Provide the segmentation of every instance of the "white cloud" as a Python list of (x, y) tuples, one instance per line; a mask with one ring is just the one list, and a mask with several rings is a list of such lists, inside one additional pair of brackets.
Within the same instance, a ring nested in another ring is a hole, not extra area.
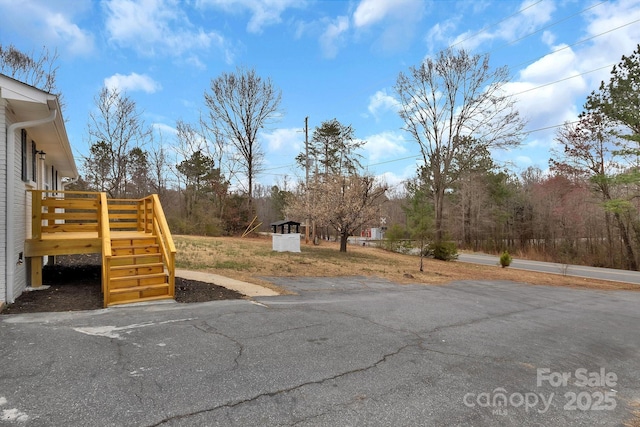
[(399, 7), (396, 3), (383, 0), (362, 0), (353, 15), (354, 23), (356, 27), (360, 27), (370, 25), (380, 21), (390, 12), (394, 10), (394, 8)]
[(381, 113), (392, 112), (396, 114), (400, 107), (399, 101), (392, 96), (387, 94), (386, 90), (381, 90), (383, 91), (378, 91), (370, 97), (369, 101), (368, 110), (374, 117), (378, 118)]
[(161, 85), (148, 76), (138, 74), (134, 72), (128, 75), (123, 75), (118, 73), (110, 77), (104, 79), (104, 85), (110, 89), (117, 89), (124, 92), (142, 91), (148, 93), (153, 93), (161, 89)]
[[(523, 116), (530, 120), (525, 131), (536, 131), (528, 136), (526, 145), (522, 149), (526, 156), (522, 159), (514, 155), (514, 160), (520, 164), (544, 166), (548, 161), (549, 149), (553, 147), (557, 126), (567, 121), (575, 121), (582, 110), (585, 97), (593, 90), (597, 90), (601, 81), (609, 79), (610, 65), (619, 63), (622, 54), (631, 54), (635, 48), (640, 37), (640, 25), (625, 25), (640, 18), (640, 8), (637, 0), (622, 0), (614, 2), (608, 2), (592, 8), (585, 14), (586, 25), (584, 33), (572, 33), (569, 40), (565, 40), (565, 44), (550, 45), (560, 36), (545, 32), (542, 37), (542, 41), (549, 44), (550, 53), (520, 71), (517, 79), (506, 86), (508, 91), (516, 95), (519, 101), (517, 106)], [(569, 47), (569, 43), (586, 39), (590, 41)]]
[[(185, 62), (192, 67), (199, 70), (204, 70), (206, 69), (206, 65), (202, 62), (198, 56), (194, 55), (191, 55), (186, 58)], [(228, 64), (232, 61), (227, 60)]]
[(177, 135), (177, 130), (172, 126), (162, 123), (153, 123), (152, 126), (155, 130), (161, 134), (176, 135)]
[(267, 148), (270, 152), (279, 151), (284, 148), (293, 156), (297, 155), (301, 148), (301, 146), (304, 136), (304, 130), (300, 128), (284, 128), (282, 129), (277, 129), (270, 133), (261, 133), (261, 137), (267, 142)]
[[(443, 43), (447, 42), (448, 34), (455, 29), (457, 24), (451, 20), (445, 20), (435, 24), (430, 28), (425, 37), (425, 41), (428, 46), (438, 46)], [(465, 36), (460, 36), (463, 40)]]
[(146, 56), (165, 55), (180, 56), (188, 52), (197, 51), (207, 51), (212, 48), (221, 50), (228, 62), (229, 49), (225, 40), (220, 34), (213, 31), (208, 32), (201, 29), (194, 29), (184, 11), (179, 7), (182, 3), (171, 0), (144, 0), (136, 2), (132, 0), (106, 0), (104, 6), (107, 14), (106, 27), (110, 41), (122, 47), (129, 47)]
[[(575, 119), (577, 115), (575, 100), (581, 97), (589, 89), (578, 67), (577, 55), (571, 49), (567, 48), (545, 56), (539, 60), (520, 71), (518, 79), (506, 85), (504, 90), (515, 95), (518, 100), (517, 107), (523, 117), (529, 121), (527, 130), (534, 130), (550, 126), (554, 126)], [(553, 134), (553, 130), (548, 133)]]
[(425, 8), (425, 2), (421, 0), (361, 0), (352, 16), (354, 27), (361, 30), (376, 25), (381, 29), (376, 32), (377, 36), (374, 45), (374, 49), (381, 49), (385, 51), (391, 51), (408, 48), (409, 42), (413, 37), (417, 24), (422, 18)]
[(376, 176), (379, 181), (386, 183), (391, 191), (397, 194), (406, 192), (405, 183), (410, 180), (416, 177), (419, 165), (421, 161), (416, 160), (409, 163), (395, 171), (386, 171), (381, 174)]
[(459, 48), (464, 48), (470, 50), (474, 50), (486, 42), (492, 40), (500, 40), (508, 43), (532, 33), (552, 19), (552, 14), (555, 10), (555, 3), (551, 1), (541, 1), (527, 0), (522, 2), (518, 8), (521, 12), (499, 23), (495, 28), (489, 27), (486, 29), (469, 30), (455, 37), (450, 43)]
[[(622, 55), (630, 55), (635, 49), (640, 39), (640, 26), (636, 21), (640, 19), (640, 7), (637, 0), (622, 0), (615, 2), (607, 2), (589, 10), (587, 20), (586, 37), (593, 37), (588, 45), (580, 51), (580, 66), (584, 71), (591, 70), (607, 65), (619, 63)], [(600, 81), (609, 79), (609, 69), (590, 74), (586, 77), (593, 90), (599, 86)]]
[(324, 18), (309, 22), (301, 21), (295, 21), (296, 30), (295, 37), (300, 38), (304, 34), (319, 34), (319, 42), (324, 58), (335, 58), (340, 50), (346, 43), (354, 40), (361, 41), (373, 36), (372, 50), (394, 51), (400, 49), (404, 50), (411, 46), (409, 42), (413, 37), (418, 24), (422, 18), (425, 8), (424, 0), (361, 0), (353, 13), (349, 13), (331, 18)]
[(261, 33), (264, 27), (282, 22), (281, 14), (289, 8), (305, 6), (298, 0), (198, 0), (196, 3), (197, 7), (214, 6), (229, 12), (239, 12), (248, 11), (252, 14), (247, 26), (247, 31), (254, 33)]
[[(530, 118), (529, 130), (561, 124), (565, 121), (575, 120), (582, 109), (583, 98), (591, 91), (597, 89), (601, 80), (608, 80), (610, 68), (594, 71), (605, 66), (618, 63), (622, 54), (630, 54), (635, 48), (640, 37), (640, 27), (636, 25), (624, 25), (640, 18), (640, 9), (637, 1), (622, 0), (600, 5), (589, 10), (587, 20), (587, 34), (575, 36), (581, 39), (593, 37), (587, 45), (583, 44), (570, 48), (566, 45), (549, 46), (552, 52), (520, 71), (517, 81), (508, 85), (508, 90), (512, 93), (518, 93), (519, 107), (523, 115)], [(546, 132), (547, 140), (553, 139), (554, 129)], [(544, 139), (541, 134), (536, 134), (537, 138)]]
[(369, 161), (372, 163), (389, 160), (394, 160), (394, 158), (406, 154), (407, 150), (404, 146), (406, 142), (402, 134), (389, 131), (365, 137), (366, 142), (363, 148), (369, 155)]
[[(386, 184), (388, 187), (396, 192), (403, 191), (404, 184), (410, 176), (402, 176), (397, 174), (393, 172), (385, 172), (380, 175), (377, 175), (376, 178), (377, 182), (382, 184)], [(415, 176), (415, 169), (413, 173)]]
[(555, 44), (556, 39), (556, 35), (549, 31), (544, 31), (541, 38), (543, 42), (544, 43), (549, 46)]
[(388, 17), (390, 17), (400, 20), (404, 20), (410, 18), (420, 18), (415, 16), (417, 11), (421, 15), (424, 3), (422, 0), (397, 0), (393, 1), (385, 0), (362, 0), (356, 9), (353, 15), (353, 19), (355, 27), (363, 27), (375, 24), (383, 20)]
[(87, 1), (67, 2), (61, 2), (46, 0), (25, 0), (21, 1), (7, 0), (0, 0), (0, 12), (3, 17), (2, 24), (3, 30), (16, 32), (26, 39), (33, 40), (39, 44), (47, 46), (52, 49), (57, 47), (61, 55), (85, 55), (91, 53), (94, 49), (94, 38), (91, 32), (83, 29), (77, 24), (73, 22), (76, 15), (84, 13), (91, 7), (91, 3)]
[(579, 74), (580, 70), (578, 68), (577, 55), (572, 49), (565, 45), (551, 46), (552, 53), (546, 55), (541, 58), (520, 71), (519, 76), (519, 80), (523, 81), (527, 81), (538, 84), (547, 83), (562, 79), (572, 74)]
[(349, 18), (346, 16), (340, 16), (328, 23), (324, 32), (320, 38), (320, 43), (324, 56), (328, 58), (333, 58), (337, 55), (339, 46), (344, 42), (344, 34), (349, 28)]
[(66, 45), (66, 49), (73, 54), (86, 54), (91, 52), (94, 48), (93, 35), (70, 22), (67, 17), (60, 13), (46, 15), (46, 22), (48, 26), (48, 31), (50, 39), (59, 40), (61, 44)]

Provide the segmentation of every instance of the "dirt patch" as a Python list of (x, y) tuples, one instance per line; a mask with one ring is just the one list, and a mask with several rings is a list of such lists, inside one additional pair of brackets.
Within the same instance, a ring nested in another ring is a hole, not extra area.
[[(53, 312), (91, 310), (103, 308), (103, 300), (101, 290), (101, 269), (99, 256), (90, 255), (58, 256), (55, 266), (44, 266), (43, 271), (43, 284), (47, 289), (24, 292), (16, 299), (15, 303), (4, 307), (1, 314), (13, 314), (43, 312)], [(179, 278), (175, 279), (175, 300), (180, 303), (189, 303), (244, 298), (241, 293), (213, 284)]]

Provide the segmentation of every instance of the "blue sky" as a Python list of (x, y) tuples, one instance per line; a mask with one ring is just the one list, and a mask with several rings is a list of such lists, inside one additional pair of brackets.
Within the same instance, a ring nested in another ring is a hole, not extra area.
[(87, 122), (96, 95), (104, 85), (117, 86), (137, 103), (147, 124), (153, 126), (168, 146), (174, 144), (176, 119), (194, 123), (205, 110), (203, 94), (212, 79), (239, 66), (252, 67), (282, 90), (283, 116), (259, 136), (266, 155), (258, 181), (266, 185), (279, 184), (304, 176), (293, 160), (304, 147), (304, 117), (309, 116), (310, 132), (323, 121), (335, 118), (354, 127), (357, 137), (367, 141), (362, 155), (370, 172), (384, 178), (392, 187), (415, 174), (420, 149), (402, 129), (393, 88), (398, 74), (447, 46), (463, 47), (477, 53), (490, 53), (492, 66), (508, 66), (513, 77), (507, 89), (517, 97), (519, 111), (528, 121), (528, 136), (520, 149), (494, 153), (495, 158), (517, 172), (533, 165), (547, 170), (556, 125), (576, 118), (588, 93), (597, 88), (601, 80), (607, 80), (612, 65), (618, 63), (623, 54), (631, 54), (640, 40), (640, 0), (598, 1), (547, 0), (499, 1), (356, 0), (350, 1), (247, 0), (0, 0), (0, 43), (39, 53), (42, 45), (59, 51), (58, 87), (64, 94), (68, 135), (77, 158), (88, 151)]

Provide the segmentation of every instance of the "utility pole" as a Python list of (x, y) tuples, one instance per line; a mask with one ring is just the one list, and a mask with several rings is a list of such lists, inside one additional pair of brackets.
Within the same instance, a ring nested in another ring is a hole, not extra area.
[(308, 115), (305, 118), (305, 158), (306, 184), (305, 182), (306, 190), (306, 208), (305, 231), (305, 243), (309, 245), (309, 218), (310, 214), (309, 195), (309, 156), (308, 133)]

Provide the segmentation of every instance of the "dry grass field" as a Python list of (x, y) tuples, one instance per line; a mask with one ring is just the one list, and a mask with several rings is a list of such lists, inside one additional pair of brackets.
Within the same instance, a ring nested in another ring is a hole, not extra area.
[(298, 276), (322, 277), (341, 276), (371, 276), (382, 277), (401, 284), (420, 283), (427, 285), (441, 285), (460, 280), (504, 280), (528, 283), (534, 285), (547, 285), (612, 290), (639, 290), (640, 287), (630, 284), (580, 278), (551, 274), (529, 272), (507, 268), (499, 268), (496, 256), (496, 266), (485, 266), (456, 262), (446, 262), (429, 259), (424, 259), (424, 272), (419, 272), (419, 257), (389, 252), (378, 248), (349, 245), (347, 253), (339, 253), (339, 243), (322, 241), (318, 246), (301, 242), (301, 253), (273, 252), (271, 238), (266, 236), (238, 238), (232, 237), (212, 237), (174, 236), (178, 252), (177, 257), (177, 268), (207, 271), (233, 278), (269, 287), (274, 287), (264, 278), (275, 276), (293, 277)]

